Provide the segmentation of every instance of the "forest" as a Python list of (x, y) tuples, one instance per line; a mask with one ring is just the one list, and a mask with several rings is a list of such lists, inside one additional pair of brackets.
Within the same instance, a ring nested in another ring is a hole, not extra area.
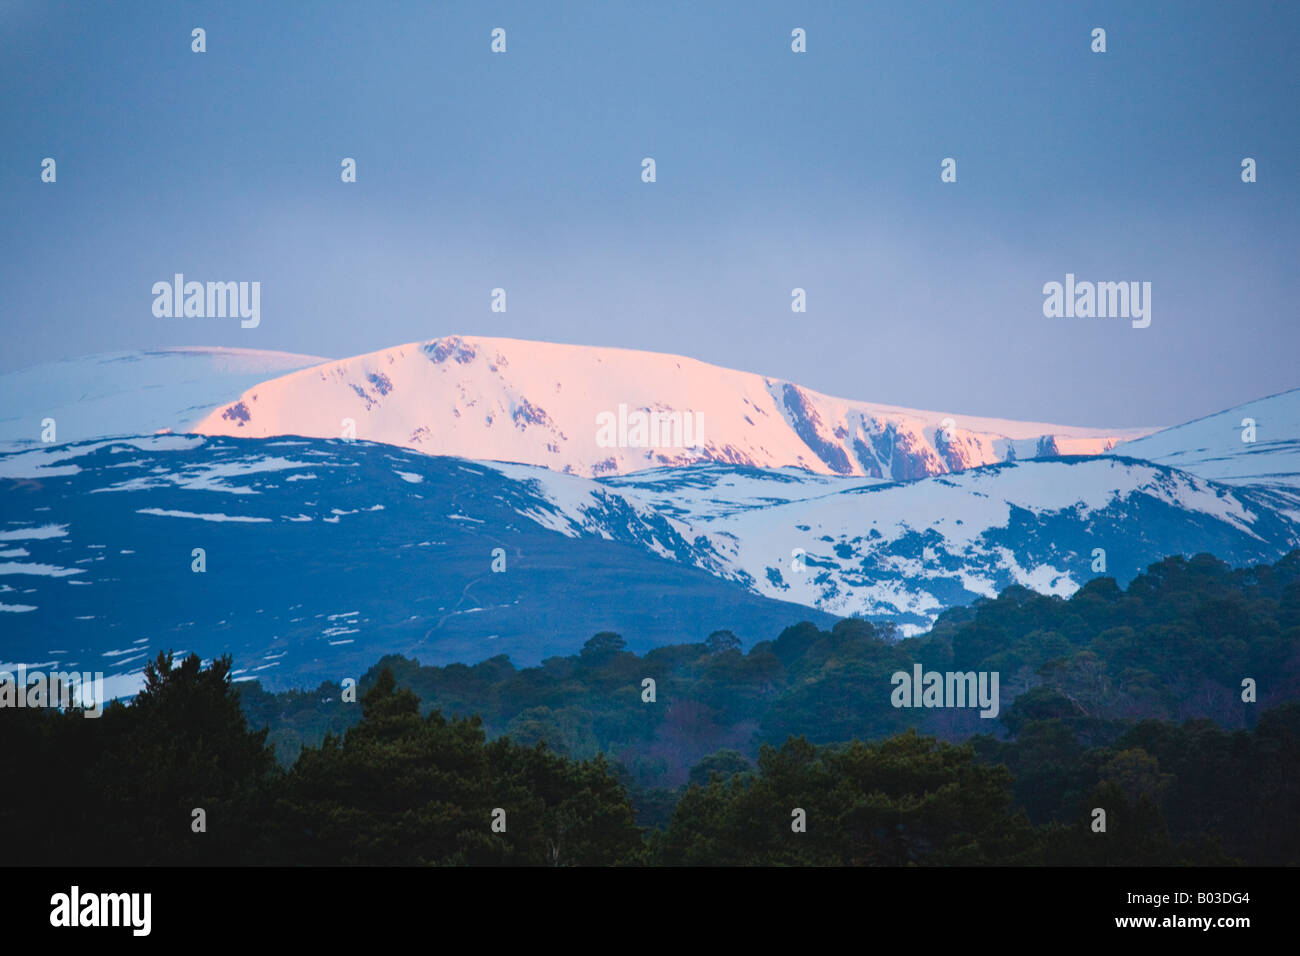
[[(594, 635), (579, 654), (520, 669), (504, 658), (438, 668), (388, 656), (359, 678), (353, 700), (343, 682), (278, 694), (232, 678), (230, 660), (158, 655), (134, 701), (112, 703), (98, 721), (55, 710), (0, 710), (0, 747), (22, 783), (0, 797), (0, 818), (10, 849), (29, 860), (79, 864), (502, 865), (1040, 865), (1297, 864), (1300, 851), (1300, 551), (1273, 564), (1234, 570), (1208, 555), (1166, 558), (1122, 589), (1110, 578), (1096, 578), (1066, 600), (1013, 587), (977, 605), (950, 610), (924, 635), (901, 639), (890, 626), (850, 618), (825, 631), (804, 623), (746, 649), (726, 630), (636, 656), (614, 632)], [(890, 705), (890, 675), (918, 664), (928, 669), (999, 672), (1002, 704), (996, 721), (961, 708), (903, 709)]]

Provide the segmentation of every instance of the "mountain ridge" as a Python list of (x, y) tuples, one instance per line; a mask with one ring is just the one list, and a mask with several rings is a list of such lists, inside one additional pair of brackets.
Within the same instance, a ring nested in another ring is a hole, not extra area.
[(0, 374), (0, 450), (25, 448), (45, 442), (45, 420), (54, 420), (54, 443), (167, 431), (184, 431), (207, 414), (212, 407), (234, 399), (246, 389), (271, 376), (329, 361), (319, 356), (255, 349), (200, 346), (108, 352), (69, 358)]
[[(193, 430), (204, 435), (340, 437), (351, 422), (357, 437), (439, 455), (531, 464), (590, 477), (709, 461), (765, 468), (799, 467), (812, 473), (908, 480), (1005, 460), (1064, 454), (1099, 454), (1153, 429), (1102, 429), (949, 414), (828, 396), (792, 382), (665, 353), (482, 337), (450, 336), (393, 347), (292, 372), (256, 385), (196, 423)], [(621, 436), (618, 448), (602, 444), (598, 424), (601, 415), (623, 415), (627, 409), (650, 416), (701, 415), (703, 437), (698, 446), (638, 444)]]

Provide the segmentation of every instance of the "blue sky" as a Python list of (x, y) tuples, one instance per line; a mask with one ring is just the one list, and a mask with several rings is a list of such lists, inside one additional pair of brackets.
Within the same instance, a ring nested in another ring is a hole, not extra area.
[[(1175, 423), (1300, 384), (1300, 207), (1297, 184), (1300, 5), (1292, 3), (545, 3), (0, 3), (0, 371), (101, 351), (203, 343), (344, 356), (456, 332), (668, 351), (796, 381), (829, 394), (969, 414), (1115, 426)], [(150, 286), (178, 271), (192, 279), (261, 281), (262, 324), (248, 331), (229, 319), (155, 319)], [(1152, 282), (1152, 326), (1138, 330), (1123, 320), (1044, 318), (1042, 286), (1070, 272), (1082, 279)], [(340, 183), (340, 159), (357, 159), (358, 183)], [(508, 53), (490, 53), (490, 30), (507, 29)], [(40, 183), (40, 160), (57, 159), (58, 183)], [(790, 312), (790, 289), (807, 289), (808, 313)], [(1258, 160), (1258, 183), (1240, 182), (1243, 156)], [(807, 29), (808, 53), (790, 52), (790, 30)], [(939, 182), (940, 160), (957, 159), (957, 183)], [(208, 53), (190, 52), (192, 27), (206, 28)], [(490, 290), (507, 289), (508, 312), (490, 312)], [(640, 182), (642, 157), (656, 158), (658, 182)], [(1094, 26), (1107, 29), (1107, 53), (1089, 51)]]

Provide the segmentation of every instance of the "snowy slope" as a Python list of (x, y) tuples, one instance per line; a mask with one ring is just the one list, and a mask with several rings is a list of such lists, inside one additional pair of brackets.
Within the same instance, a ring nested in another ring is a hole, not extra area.
[[(1206, 478), (1231, 484), (1247, 484), (1269, 487), (1282, 491), (1300, 492), (1300, 388), (1247, 403), (1210, 416), (1156, 432), (1152, 435), (1124, 443), (1114, 450), (1114, 454), (1144, 459), (1169, 465)], [(1245, 418), (1255, 422), (1254, 442), (1243, 441)]]
[[(788, 624), (854, 614), (893, 620), (910, 633), (923, 628), (942, 610), (1017, 584), (1065, 596), (1093, 576), (1093, 549), (1106, 549), (1106, 574), (1125, 582), (1167, 554), (1208, 551), (1235, 565), (1275, 559), (1299, 543), (1298, 522), (1276, 511), (1260, 489), (1218, 485), (1163, 466), (1113, 457), (1019, 461), (903, 483), (713, 464), (592, 479), (528, 465), (474, 462), (363, 442), (152, 435), (38, 447), (0, 456), (0, 661), (100, 669), (128, 683), (159, 649), (234, 654), (239, 674), (287, 687), (358, 673), (387, 652), (433, 661), (475, 661), (506, 652), (519, 664), (573, 651), (598, 630), (616, 630), (638, 651), (731, 628), (747, 642), (771, 638)], [(204, 548), (206, 570), (193, 571), (194, 548)], [(500, 574), (492, 568), (499, 547), (509, 562)]]
[(682, 519), (695, 525), (749, 510), (817, 498), (844, 491), (888, 483), (883, 479), (818, 475), (796, 468), (762, 469), (711, 463), (684, 467), (651, 469), (627, 475), (606, 476), (599, 479), (601, 485), (643, 502), (661, 513)]
[[(519, 665), (577, 651), (596, 632), (615, 629), (638, 651), (669, 643), (703, 640), (713, 629), (730, 628), (748, 642), (770, 638), (787, 625), (809, 620), (828, 627), (834, 620), (812, 609), (767, 598), (707, 570), (709, 547), (683, 538), (684, 525), (636, 505), (593, 481), (531, 468), (520, 480), (476, 463), (373, 444), (287, 439), (255, 440), (152, 435), (36, 448), (0, 456), (0, 664), (103, 670), (114, 688), (134, 693), (143, 664), (163, 650), (234, 656), (237, 679), (257, 677), (272, 687), (303, 686), (360, 674), (385, 653), (403, 653), (432, 663), (474, 662), (506, 653)], [(539, 494), (535, 474), (552, 480), (560, 505)], [(205, 570), (194, 571), (195, 548), (204, 549)]]
[[(584, 476), (620, 474), (661, 466), (717, 462), (768, 468), (798, 467), (815, 473), (909, 480), (1006, 460), (1048, 454), (1095, 454), (1149, 430), (1112, 431), (949, 415), (829, 397), (787, 382), (667, 354), (513, 340), (454, 336), (388, 349), (295, 372), (257, 385), (200, 421), (193, 430), (203, 434), (260, 437), (287, 435), (340, 438), (345, 418), (355, 422), (356, 438), (410, 448), (430, 454), (532, 464)], [(699, 416), (703, 440), (694, 448), (671, 436), (658, 447), (637, 447), (635, 430), (619, 448), (602, 445), (597, 423), (601, 413), (617, 418), (621, 405), (629, 416), (639, 410)]]
[[(837, 494), (733, 515), (710, 524), (709, 537), (729, 567), (742, 571), (760, 593), (796, 601), (839, 615), (885, 615), (926, 626), (942, 608), (993, 595), (1013, 583), (1067, 597), (1097, 573), (1092, 570), (1094, 547), (1106, 550), (1106, 573), (1125, 582), (1165, 554), (1207, 551), (1239, 561), (1275, 559), (1300, 544), (1300, 527), (1245, 491), (1229, 491), (1192, 476), (1140, 462), (1105, 459), (1024, 461), (902, 484), (847, 490)], [(800, 571), (792, 555), (802, 548), (804, 570)]]
[[(1300, 516), (1287, 513), (1267, 490), (1225, 487), (1163, 466), (1106, 456), (1007, 463), (904, 483), (762, 471), (722, 465), (655, 470), (596, 481), (627, 499), (634, 514), (656, 509), (672, 516), (682, 538), (694, 544), (688, 561), (765, 595), (799, 603), (840, 616), (889, 617), (913, 631), (926, 627), (943, 608), (990, 596), (1013, 583), (1066, 597), (1091, 578), (1104, 573), (1125, 582), (1167, 554), (1209, 552), (1232, 563), (1272, 561), (1300, 545)], [(528, 467), (498, 464), (490, 466), (520, 481), (531, 475), (562, 513), (586, 516), (597, 510), (583, 491), (590, 483)], [(1106, 551), (1106, 570), (1092, 571), (1096, 547)]]
[(0, 375), (0, 448), (12, 448), (41, 441), (43, 419), (54, 418), (56, 442), (76, 441), (104, 436), (142, 434), (163, 430), (186, 431), (216, 405), (228, 402), (261, 380), (327, 361), (317, 356), (233, 348), (170, 348), (147, 351), (108, 353), (50, 363)]

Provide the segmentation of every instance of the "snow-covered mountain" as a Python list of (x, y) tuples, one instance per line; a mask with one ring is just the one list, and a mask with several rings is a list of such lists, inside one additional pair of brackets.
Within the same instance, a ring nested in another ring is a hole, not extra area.
[(352, 422), (356, 437), (440, 455), (531, 464), (583, 476), (622, 474), (649, 468), (715, 462), (762, 468), (796, 467), (819, 474), (910, 480), (1003, 461), (1049, 455), (1101, 453), (1150, 429), (1102, 430), (929, 412), (829, 397), (789, 382), (659, 353), (502, 339), (454, 336), (387, 349), (306, 369), (257, 384), (195, 425), (196, 433), (245, 437), (302, 436), (338, 438)]
[(1230, 484), (1247, 484), (1300, 492), (1300, 389), (1295, 389), (1246, 403), (1213, 415), (1159, 431), (1145, 437), (1123, 443), (1114, 450), (1114, 454), (1162, 463), (1213, 480)]
[[(58, 417), (58, 444), (32, 443), (29, 427), (21, 450), (0, 453), (0, 661), (104, 669), (130, 685), (147, 655), (162, 649), (234, 654), (241, 677), (266, 677), (277, 687), (348, 675), (390, 652), (433, 662), (474, 661), (506, 652), (519, 664), (574, 651), (597, 630), (617, 630), (637, 649), (700, 638), (725, 626), (748, 642), (771, 637), (788, 623), (855, 615), (892, 620), (909, 633), (925, 628), (941, 611), (1016, 584), (1064, 596), (1101, 573), (1125, 582), (1167, 554), (1209, 552), (1235, 565), (1273, 560), (1300, 545), (1300, 390), (1111, 447), (1126, 434), (950, 416), (830, 398), (785, 382), (665, 355), (501, 340), (450, 338), (339, 361), (235, 350), (173, 350), (55, 364), (39, 375), (1, 377), (11, 423)], [(635, 410), (701, 414), (704, 431), (699, 448), (606, 447), (596, 438), (602, 412), (626, 419)], [(71, 435), (126, 430), (133, 421), (142, 433), (169, 429), (207, 434), (121, 436), (69, 442)], [(339, 440), (344, 418), (353, 419), (357, 441)], [(1244, 417), (1254, 420), (1255, 443), (1241, 442)], [(223, 396), (201, 416), (199, 396)], [(193, 571), (195, 548), (203, 549), (205, 570)]]
[[(0, 662), (102, 669), (129, 683), (148, 657), (163, 649), (234, 655), (240, 677), (262, 677), (274, 686), (295, 686), (356, 673), (387, 652), (438, 662), (477, 661), (505, 652), (520, 664), (574, 651), (597, 630), (618, 630), (636, 650), (697, 639), (725, 626), (749, 642), (772, 637), (788, 624), (858, 614), (921, 630), (942, 610), (1017, 584), (1064, 596), (1099, 573), (1126, 581), (1167, 554), (1208, 551), (1235, 565), (1274, 559), (1300, 544), (1298, 521), (1276, 510), (1266, 489), (1216, 484), (1161, 465), (1109, 456), (1010, 462), (904, 483), (708, 464), (592, 479), (528, 465), (475, 462), (364, 442), (157, 435), (48, 446), (0, 456)], [(1094, 570), (1095, 548), (1105, 550), (1106, 570)]]
[(1167, 467), (1130, 459), (1104, 456), (1019, 461), (898, 484), (721, 467), (658, 470), (600, 480), (641, 506), (659, 509), (690, 525), (697, 548), (707, 541), (713, 570), (762, 594), (800, 603), (840, 616), (886, 617), (913, 631), (924, 629), (944, 608), (991, 596), (1013, 584), (1067, 597), (1094, 576), (1112, 576), (1125, 583), (1165, 554), (1208, 552), (1234, 563), (1272, 561), (1300, 545), (1300, 516), (1287, 510), (1268, 489), (1223, 486)]
[(77, 441), (115, 435), (138, 435), (164, 430), (186, 432), (215, 406), (236, 399), (244, 390), (265, 379), (327, 361), (315, 356), (249, 349), (205, 347), (109, 353), (54, 362), (0, 375), (0, 448), (14, 448), (41, 442), (45, 419), (53, 419), (55, 442)]
[[(428, 662), (478, 661), (507, 653), (518, 665), (575, 652), (595, 633), (614, 629), (640, 652), (667, 643), (701, 641), (714, 629), (729, 628), (750, 643), (806, 619), (828, 627), (834, 619), (812, 608), (772, 599), (704, 568), (712, 562), (707, 543), (690, 541), (686, 526), (590, 481), (532, 468), (520, 479), (482, 464), (367, 443), (156, 435), (67, 444), (0, 455), (0, 664), (104, 671), (114, 693), (135, 692), (143, 664), (162, 650), (234, 657), (238, 678), (259, 678), (272, 687), (290, 687), (359, 675), (385, 653), (404, 653)], [(561, 504), (541, 492), (537, 475), (560, 482)]]

